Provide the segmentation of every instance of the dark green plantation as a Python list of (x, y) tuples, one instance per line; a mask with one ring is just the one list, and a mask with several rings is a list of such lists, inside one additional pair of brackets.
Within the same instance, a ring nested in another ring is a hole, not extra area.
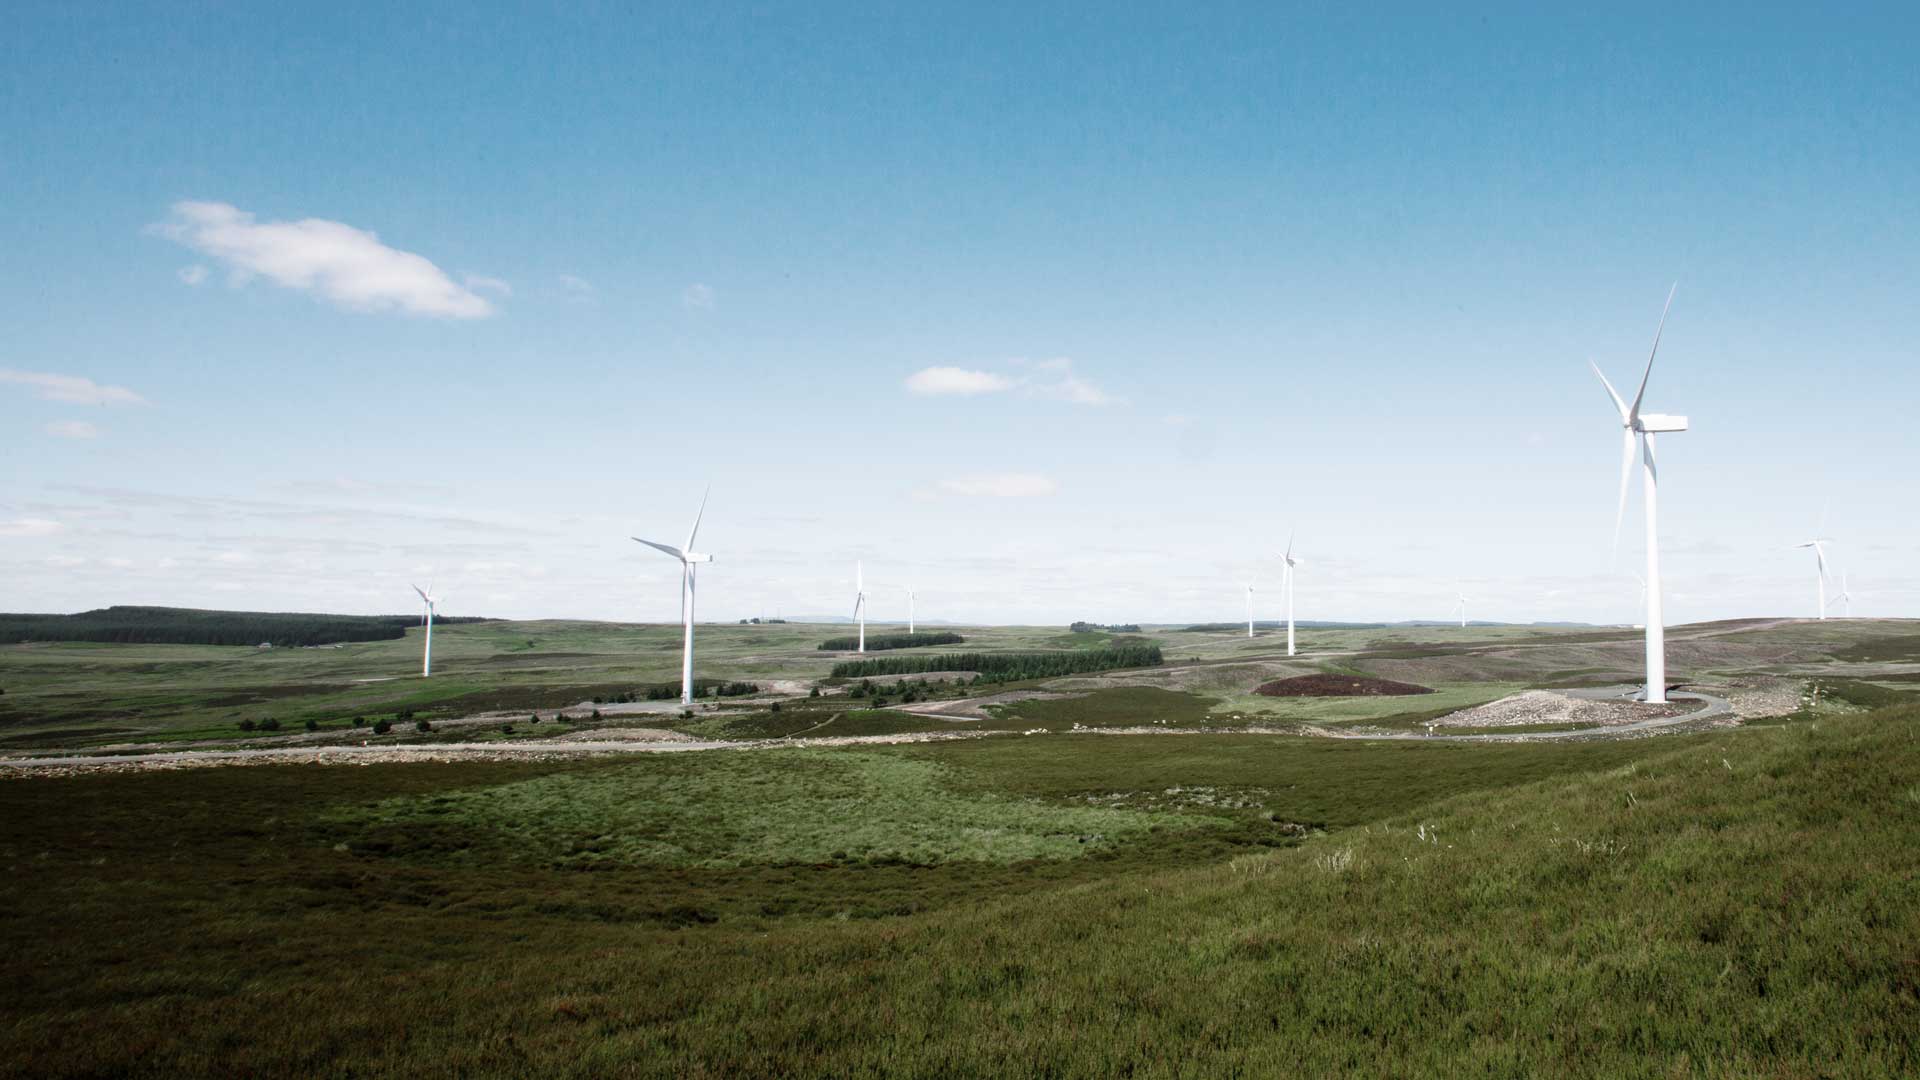
[(979, 1075), (1907, 1075), (1920, 1063), (1920, 712), (1910, 706), (1750, 730), (1575, 746), (1438, 746), (1202, 735), (1008, 738), (864, 750), (715, 753), (573, 763), (251, 767), (0, 782), (5, 1018), (0, 1070), (35, 1075), (844, 1075), (882, 1072)]

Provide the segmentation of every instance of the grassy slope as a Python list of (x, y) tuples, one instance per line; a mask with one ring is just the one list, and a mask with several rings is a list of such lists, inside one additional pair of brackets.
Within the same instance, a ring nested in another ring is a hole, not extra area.
[(918, 1073), (1034, 1075), (1902, 1075), (1920, 1067), (1920, 710), (1906, 708), (1805, 724), (1596, 747), (1376, 747), (1217, 737), (1036, 738), (900, 748), (900, 759), (942, 763), (954, 791), (1054, 802), (1199, 784), (1242, 792), (1274, 814), (1327, 821), (1335, 831), (1278, 850), (1252, 843), (1253, 810), (1229, 829), (1163, 831), (1093, 858), (903, 867), (636, 868), (570, 872), (513, 860), (479, 869), (435, 851), (370, 855), (338, 850), (324, 812), (409, 795), (424, 800), (557, 774), (616, 777), (654, 764), (236, 769), (0, 784), (3, 1071), (303, 1074), (326, 1072), (724, 1075)]

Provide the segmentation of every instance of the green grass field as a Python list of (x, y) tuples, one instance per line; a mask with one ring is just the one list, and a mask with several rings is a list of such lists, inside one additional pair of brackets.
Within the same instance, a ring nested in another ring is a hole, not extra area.
[[(62, 775), (0, 773), (0, 1073), (11, 1075), (495, 1075), (586, 1076), (1110, 1075), (1903, 1076), (1920, 1069), (1920, 678), (1905, 652), (1910, 622), (1676, 628), (1669, 645), (1683, 678), (1726, 681), (1756, 672), (1804, 689), (1784, 715), (1731, 729), (1572, 744), (1343, 741), (1283, 734), (1301, 724), (1397, 726), (1524, 688), (1605, 679), (1631, 661), (1635, 642), (1605, 631), (1483, 627), (1313, 632), (1301, 657), (1276, 656), (1272, 639), (1147, 627), (1172, 661), (1162, 667), (989, 688), (1050, 691), (963, 721), (901, 711), (909, 687), (826, 685), (819, 626), (702, 628), (702, 677), (782, 680), (785, 698), (606, 716), (559, 708), (675, 676), (669, 629), (557, 623), (473, 624), (437, 633), (435, 679), (405, 678), (415, 640), (305, 651), (78, 645), (0, 647), (0, 733), (13, 749), (237, 738), (235, 718), (277, 716), (284, 730), (250, 746), (351, 734), (350, 716), (416, 708), (436, 730), (396, 729), (385, 741), (502, 743), (660, 725), (740, 747), (614, 757), (197, 768)], [(1438, 693), (1399, 698), (1258, 699), (1258, 682), (1322, 669), (1422, 682)], [(969, 628), (969, 648), (1097, 648), (1107, 636)], [(836, 746), (833, 741), (919, 732), (982, 732), (978, 739)], [(516, 709), (514, 733), (458, 718), (483, 708)], [(931, 686), (936, 703), (970, 691)]]
[(1012, 738), (867, 750), (710, 753), (587, 763), (260, 767), (10, 781), (0, 785), (5, 1015), (0, 1070), (40, 1075), (323, 1074), (756, 1076), (877, 1074), (1899, 1076), (1920, 1063), (1920, 712), (1908, 707), (1759, 729), (1583, 746), (1442, 747), (1207, 735)]

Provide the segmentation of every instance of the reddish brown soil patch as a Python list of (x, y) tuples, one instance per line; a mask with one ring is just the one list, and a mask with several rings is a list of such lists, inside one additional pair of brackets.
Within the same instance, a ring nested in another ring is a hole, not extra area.
[(1368, 677), (1321, 673), (1268, 682), (1256, 688), (1255, 692), (1260, 695), (1282, 697), (1401, 696), (1433, 693), (1432, 689), (1418, 685)]

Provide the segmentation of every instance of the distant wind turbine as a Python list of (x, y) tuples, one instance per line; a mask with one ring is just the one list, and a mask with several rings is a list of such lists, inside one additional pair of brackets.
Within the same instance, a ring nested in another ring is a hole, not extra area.
[(417, 585), (411, 586), (424, 602), (424, 610), (422, 624), (425, 628), (422, 678), (431, 676), (431, 641), (435, 599), (432, 593), (432, 582), (424, 592)]
[(1827, 566), (1824, 550), (1824, 545), (1835, 542), (1830, 538), (1821, 537), (1793, 546), (1797, 549), (1812, 548), (1816, 556), (1817, 572), (1817, 618), (1822, 620), (1826, 619), (1827, 604), (1825, 592), (1825, 585), (1828, 577)]
[(1466, 610), (1469, 599), (1457, 589), (1457, 601), (1455, 609), (1450, 613), (1458, 616), (1460, 628), (1465, 628), (1467, 624)]
[(909, 605), (909, 636), (913, 635), (915, 631), (914, 606), (915, 594), (914, 588), (910, 585), (906, 589)]
[(855, 617), (859, 624), (858, 653), (864, 653), (865, 606), (866, 596), (864, 592), (863, 575), (863, 563), (857, 561), (856, 578), (856, 602), (854, 612)]
[(635, 537), (631, 539), (679, 559), (683, 567), (682, 594), (683, 650), (681, 704), (689, 707), (693, 701), (693, 674), (695, 595), (695, 566), (700, 563), (709, 563), (713, 561), (712, 555), (694, 553), (692, 549), (711, 488), (703, 496), (702, 503), (683, 546), (677, 547)]
[(1293, 553), (1294, 534), (1290, 532), (1287, 549), (1284, 554), (1283, 581), (1287, 622), (1287, 656), (1296, 655), (1295, 640), (1294, 609), (1294, 569), (1301, 561)]
[(1645, 649), (1646, 683), (1642, 700), (1651, 704), (1666, 703), (1666, 675), (1664, 655), (1664, 625), (1658, 554), (1656, 433), (1687, 431), (1688, 418), (1640, 412), (1664, 325), (1678, 283), (1669, 294), (1658, 326), (1642, 381), (1630, 407), (1620, 396), (1596, 366), (1592, 365), (1617, 409), (1623, 429), (1623, 451), (1614, 543), (1616, 554), (1632, 473), (1636, 439), (1644, 465), (1644, 508), (1646, 531), (1646, 576)]
[(1254, 587), (1250, 582), (1246, 587), (1247, 635), (1250, 639), (1255, 636), (1254, 619)]

